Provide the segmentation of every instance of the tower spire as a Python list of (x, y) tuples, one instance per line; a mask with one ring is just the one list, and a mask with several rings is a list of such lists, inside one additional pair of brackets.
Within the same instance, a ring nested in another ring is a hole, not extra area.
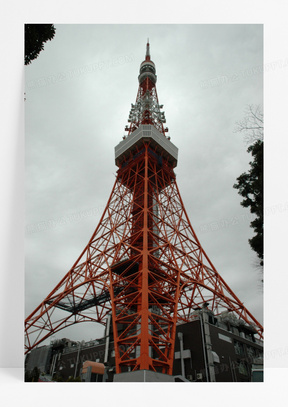
[(149, 37), (147, 40), (146, 51), (146, 55), (145, 59), (146, 61), (150, 61), (150, 50)]
[(159, 104), (156, 88), (157, 75), (156, 74), (156, 68), (154, 63), (150, 57), (150, 47), (149, 38), (147, 39), (145, 60), (141, 64), (138, 78), (139, 86), (135, 105), (132, 104), (128, 121), (131, 124), (125, 127), (125, 131), (128, 131), (128, 136), (143, 124), (148, 124), (152, 125), (166, 137), (167, 127), (164, 128), (164, 123), (166, 123), (165, 114), (162, 110), (163, 106)]

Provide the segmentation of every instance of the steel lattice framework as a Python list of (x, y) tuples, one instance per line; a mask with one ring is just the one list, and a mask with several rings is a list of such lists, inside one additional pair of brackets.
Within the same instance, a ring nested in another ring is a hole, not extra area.
[(84, 250), (71, 269), (55, 288), (25, 321), (26, 353), (51, 335), (70, 325), (87, 321), (105, 323), (106, 316), (112, 313), (116, 366), (116, 372), (145, 369), (172, 374), (176, 325), (180, 321), (190, 322), (194, 309), (205, 306), (218, 315), (224, 311), (230, 312), (246, 323), (253, 326), (262, 339), (263, 328), (237, 297), (221, 277), (204, 251), (192, 227), (184, 207), (177, 185), (174, 170), (177, 160), (170, 144), (165, 148), (162, 143), (170, 143), (167, 139), (163, 125), (165, 119), (158, 102), (155, 84), (156, 80), (154, 63), (150, 61), (149, 44), (147, 44), (146, 60), (140, 66), (139, 87), (136, 104), (132, 106), (127, 138), (121, 144), (120, 153), (116, 153), (116, 162), (119, 168), (113, 189), (99, 224)]

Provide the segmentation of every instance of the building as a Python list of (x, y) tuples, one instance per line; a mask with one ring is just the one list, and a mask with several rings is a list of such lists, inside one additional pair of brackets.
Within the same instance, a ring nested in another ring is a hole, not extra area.
[[(174, 381), (206, 382), (240, 382), (263, 381), (263, 346), (263, 342), (255, 338), (256, 330), (252, 327), (235, 318), (232, 314), (226, 312), (217, 317), (207, 308), (203, 307), (192, 314), (190, 322), (177, 324), (173, 370)], [(107, 329), (104, 337), (96, 340), (77, 342), (66, 339), (56, 340), (49, 345), (36, 348), (27, 355), (26, 364), (26, 370), (32, 370), (35, 366), (39, 368), (41, 372), (52, 375), (53, 379), (66, 381), (70, 378), (76, 379), (81, 377), (81, 370), (85, 361), (90, 361), (104, 363), (106, 372), (105, 380), (110, 382), (114, 381), (115, 367), (115, 354), (112, 329), (110, 327), (108, 336)]]
[(263, 342), (255, 338), (255, 332), (254, 328), (233, 317), (232, 314), (224, 313), (216, 318), (210, 310), (204, 308), (196, 311), (192, 318), (191, 322), (178, 325), (176, 338), (174, 363), (173, 372), (174, 375), (180, 374), (191, 381), (224, 382), (244, 382), (251, 381), (252, 364), (256, 358), (263, 358)]

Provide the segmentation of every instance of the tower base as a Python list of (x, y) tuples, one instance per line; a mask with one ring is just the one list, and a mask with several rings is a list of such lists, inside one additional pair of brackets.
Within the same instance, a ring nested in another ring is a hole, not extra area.
[(170, 375), (160, 373), (152, 371), (146, 370), (138, 370), (136, 371), (119, 373), (114, 375), (114, 382), (174, 382), (174, 377)]

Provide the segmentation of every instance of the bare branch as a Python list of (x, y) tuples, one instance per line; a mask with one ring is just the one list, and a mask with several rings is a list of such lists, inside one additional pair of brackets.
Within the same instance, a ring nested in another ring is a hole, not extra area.
[(245, 111), (245, 116), (241, 121), (237, 121), (235, 127), (234, 132), (240, 133), (244, 133), (244, 139), (247, 144), (252, 144), (256, 141), (259, 140), (263, 141), (264, 135), (264, 124), (262, 107), (259, 105), (248, 105)]

